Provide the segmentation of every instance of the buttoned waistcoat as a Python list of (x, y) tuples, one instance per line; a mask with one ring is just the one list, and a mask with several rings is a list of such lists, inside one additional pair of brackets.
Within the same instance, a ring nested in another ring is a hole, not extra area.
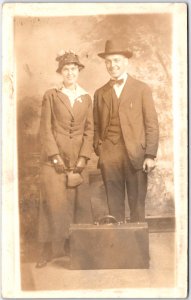
[[(144, 161), (145, 154), (156, 156), (157, 154), (159, 135), (159, 129), (157, 116), (150, 88), (144, 83), (128, 75), (127, 80), (121, 94), (119, 101), (119, 114), (120, 124), (126, 148), (131, 162), (135, 169), (141, 169)], [(99, 155), (104, 140), (107, 139), (108, 131), (112, 116), (112, 87), (109, 82), (108, 83), (96, 91), (94, 97), (94, 150)]]
[(75, 164), (79, 156), (83, 156), (90, 158), (93, 148), (93, 119), (92, 102), (90, 97), (88, 94), (80, 96), (72, 107), (67, 96), (57, 89), (51, 89), (46, 92), (43, 99), (42, 108), (40, 128), (40, 136), (42, 147), (41, 162), (48, 163), (49, 157), (55, 154), (60, 154), (64, 160), (68, 167), (73, 167)]

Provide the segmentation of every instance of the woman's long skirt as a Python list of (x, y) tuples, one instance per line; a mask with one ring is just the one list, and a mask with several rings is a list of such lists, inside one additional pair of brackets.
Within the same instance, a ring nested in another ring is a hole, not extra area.
[(89, 184), (89, 177), (85, 169), (82, 174), (84, 181), (81, 185), (76, 188), (66, 188), (66, 174), (58, 174), (55, 170), (53, 166), (49, 165), (42, 165), (40, 174), (41, 192), (40, 202), (39, 209), (38, 239), (40, 243), (53, 242), (61, 242), (69, 237), (69, 227), (71, 223), (93, 223), (91, 204)]

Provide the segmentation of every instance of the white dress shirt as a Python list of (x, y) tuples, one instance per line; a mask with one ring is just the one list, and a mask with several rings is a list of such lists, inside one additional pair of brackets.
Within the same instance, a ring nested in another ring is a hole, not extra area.
[[(113, 85), (113, 87), (118, 98), (119, 98), (126, 82), (128, 75), (127, 73), (123, 73), (120, 77), (117, 78), (117, 80), (123, 79), (124, 81), (123, 83), (119, 85), (118, 83), (117, 85), (117, 83)], [(116, 80), (116, 77), (115, 79), (113, 78), (112, 77), (112, 81), (113, 79)]]
[(64, 86), (61, 86), (63, 87), (59, 90), (64, 94), (67, 95), (68, 99), (69, 98), (71, 106), (73, 107), (74, 103), (77, 101), (81, 102), (82, 101), (81, 98), (82, 95), (87, 95), (88, 93), (82, 88), (77, 84), (76, 83), (76, 88), (74, 90), (68, 89)]

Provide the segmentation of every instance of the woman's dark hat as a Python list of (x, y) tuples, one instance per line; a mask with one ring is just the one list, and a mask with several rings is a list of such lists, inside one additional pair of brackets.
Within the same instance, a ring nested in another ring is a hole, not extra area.
[(79, 66), (81, 70), (83, 67), (84, 69), (84, 65), (80, 63), (78, 55), (77, 56), (74, 52), (70, 51), (67, 51), (63, 54), (59, 54), (56, 59), (59, 63), (58, 67), (56, 71), (56, 72), (60, 73), (64, 65), (71, 64), (75, 64)]
[(121, 42), (120, 41), (108, 40), (107, 39), (105, 46), (105, 52), (97, 54), (102, 58), (104, 58), (108, 55), (117, 54), (125, 55), (124, 56), (128, 58), (132, 57), (133, 53), (125, 47), (123, 47)]

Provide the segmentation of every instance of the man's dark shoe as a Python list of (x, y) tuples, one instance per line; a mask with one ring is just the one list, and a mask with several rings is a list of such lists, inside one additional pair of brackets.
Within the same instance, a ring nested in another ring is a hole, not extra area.
[(70, 255), (70, 242), (68, 238), (67, 240), (66, 238), (64, 247), (65, 253), (65, 255), (68, 256)]
[(52, 246), (52, 255), (53, 259), (56, 258), (64, 257), (65, 256), (64, 243), (63, 241), (58, 241), (60, 242), (54, 242)]

